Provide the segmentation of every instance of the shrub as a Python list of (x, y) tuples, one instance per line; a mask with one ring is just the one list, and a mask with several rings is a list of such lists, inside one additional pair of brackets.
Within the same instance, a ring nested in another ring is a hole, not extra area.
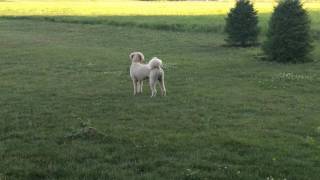
[(294, 63), (310, 61), (309, 55), (312, 49), (312, 43), (310, 31), (310, 20), (306, 10), (303, 7), (299, 0), (282, 0), (274, 10), (271, 19), (269, 23), (269, 28), (267, 34), (267, 39), (264, 43), (263, 50), (266, 55), (268, 60), (286, 63), (290, 62)]
[(238, 0), (236, 3), (235, 7), (231, 9), (227, 16), (226, 21), (225, 32), (226, 32), (228, 36), (226, 40), (226, 42), (230, 45), (237, 45), (244, 46), (253, 45), (257, 43), (258, 33), (259, 35), (258, 21), (257, 12), (254, 8), (252, 3), (248, 0)]

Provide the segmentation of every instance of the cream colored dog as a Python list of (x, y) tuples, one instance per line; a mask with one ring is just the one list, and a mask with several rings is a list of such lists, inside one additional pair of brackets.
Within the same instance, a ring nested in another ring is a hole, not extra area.
[(156, 86), (157, 82), (159, 82), (162, 95), (164, 96), (166, 95), (166, 91), (164, 83), (164, 72), (162, 68), (162, 61), (159, 59), (155, 57), (150, 60), (148, 64), (143, 64), (144, 60), (144, 55), (140, 52), (134, 52), (129, 55), (130, 60), (131, 58), (130, 75), (133, 82), (134, 92), (133, 92), (135, 96), (138, 93), (142, 93), (143, 81), (144, 80), (148, 78), (149, 78), (149, 82), (151, 91), (152, 92), (151, 97), (152, 97), (156, 96), (157, 90), (156, 91)]

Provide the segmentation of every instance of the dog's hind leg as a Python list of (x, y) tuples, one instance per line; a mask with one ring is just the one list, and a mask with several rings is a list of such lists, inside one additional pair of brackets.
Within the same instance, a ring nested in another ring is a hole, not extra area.
[(162, 74), (161, 77), (161, 79), (159, 80), (161, 92), (162, 96), (166, 96), (166, 90), (164, 82), (164, 74)]
[(160, 88), (162, 96), (166, 96), (166, 91), (165, 86), (163, 81), (159, 81), (161, 82), (158, 84), (160, 84)]
[(156, 96), (157, 91), (156, 88), (156, 81), (155, 81), (150, 78), (150, 82), (151, 96), (152, 97)]

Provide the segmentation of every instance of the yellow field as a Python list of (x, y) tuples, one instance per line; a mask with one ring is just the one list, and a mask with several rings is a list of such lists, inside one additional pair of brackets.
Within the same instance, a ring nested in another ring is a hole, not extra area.
[[(4, 16), (11, 15), (9, 16), (30, 15), (64, 15), (87, 16), (130, 15), (202, 15), (225, 14), (235, 3), (217, 2), (203, 2), (205, 1), (197, 2), (167, 2), (163, 1), (157, 2), (135, 1), (63, 1), (7, 1), (0, 2), (0, 15)], [(259, 12), (268, 12), (272, 11), (274, 4), (272, 3), (254, 3)], [(320, 2), (318, 3), (306, 3), (305, 7), (311, 10), (320, 11)]]

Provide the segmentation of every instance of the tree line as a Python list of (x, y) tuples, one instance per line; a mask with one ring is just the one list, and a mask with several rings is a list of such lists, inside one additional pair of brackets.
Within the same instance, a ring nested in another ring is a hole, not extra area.
[[(265, 41), (262, 44), (262, 49), (266, 60), (275, 61), (285, 63), (298, 63), (311, 61), (310, 54), (313, 48), (311, 34), (311, 22), (307, 11), (303, 7), (303, 5), (300, 0), (280, 0), (277, 6), (275, 7), (270, 19)], [(237, 0), (235, 7), (230, 9), (226, 19), (225, 31), (227, 34), (226, 42), (232, 46), (240, 46), (244, 47), (251, 46), (258, 44), (258, 36), (260, 32), (258, 25), (258, 19), (257, 12), (254, 8), (253, 3), (249, 0)]]

